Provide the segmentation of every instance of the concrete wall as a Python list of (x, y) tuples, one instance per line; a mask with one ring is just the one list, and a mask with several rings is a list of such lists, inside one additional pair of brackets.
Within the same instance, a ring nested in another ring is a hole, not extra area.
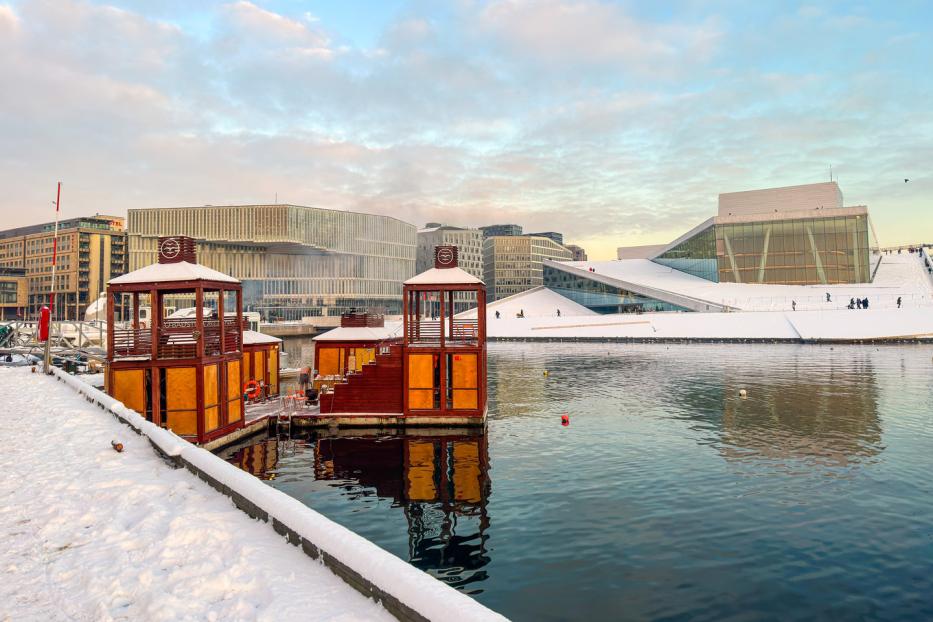
[(836, 182), (821, 183), (719, 194), (719, 217), (752, 214), (773, 214), (777, 212), (812, 210), (819, 208), (843, 207), (842, 193)]

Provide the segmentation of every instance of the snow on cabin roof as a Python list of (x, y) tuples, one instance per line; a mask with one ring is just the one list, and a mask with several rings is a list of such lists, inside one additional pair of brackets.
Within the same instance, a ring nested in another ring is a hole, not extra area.
[(250, 345), (273, 344), (282, 342), (282, 339), (255, 331), (249, 330), (243, 330), (243, 345)]
[(231, 283), (239, 283), (239, 280), (227, 275), (202, 265), (185, 262), (163, 264), (156, 263), (112, 279), (107, 283), (113, 285), (200, 280), (215, 281)]
[(369, 342), (397, 338), (401, 336), (401, 322), (389, 323), (383, 327), (338, 327), (313, 338), (314, 341), (365, 341)]
[(483, 284), (482, 280), (470, 274), (464, 270), (458, 267), (444, 269), (432, 268), (419, 274), (408, 280), (403, 284), (408, 285), (432, 285), (455, 284)]

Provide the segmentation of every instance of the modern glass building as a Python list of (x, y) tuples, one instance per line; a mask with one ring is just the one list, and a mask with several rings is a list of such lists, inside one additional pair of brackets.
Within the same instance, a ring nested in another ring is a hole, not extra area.
[(690, 311), (684, 307), (634, 292), (610, 283), (600, 281), (593, 277), (583, 276), (560, 269), (545, 263), (543, 273), (544, 285), (550, 289), (571, 300), (601, 314), (632, 313), (670, 311)]
[(653, 261), (713, 282), (762, 283), (798, 285), (871, 282), (881, 256), (871, 253), (877, 246), (866, 206), (842, 207), (842, 194), (835, 182), (825, 183), (720, 195), (720, 213), (655, 254)]
[(573, 252), (547, 238), (531, 236), (509, 236), (490, 236), (484, 240), (484, 269), (488, 300), (492, 301), (504, 298), (544, 284), (544, 260), (570, 261), (573, 257)]
[(158, 237), (184, 234), (198, 239), (198, 262), (243, 281), (244, 304), (248, 310), (259, 311), (266, 320), (299, 320), (307, 316), (336, 318), (352, 310), (369, 310), (390, 314), (401, 314), (402, 283), (415, 274), (417, 235), (415, 226), (391, 217), (292, 205), (241, 205), (139, 209), (130, 209), (128, 217), (129, 270), (133, 270), (156, 262)]

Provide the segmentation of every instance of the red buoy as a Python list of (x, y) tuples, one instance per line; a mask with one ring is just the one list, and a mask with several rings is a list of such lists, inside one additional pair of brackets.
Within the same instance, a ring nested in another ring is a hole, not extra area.
[(564, 413), (561, 417), (561, 425), (567, 427), (565, 426), (569, 426), (570, 422), (570, 420), (569, 415), (565, 414)]

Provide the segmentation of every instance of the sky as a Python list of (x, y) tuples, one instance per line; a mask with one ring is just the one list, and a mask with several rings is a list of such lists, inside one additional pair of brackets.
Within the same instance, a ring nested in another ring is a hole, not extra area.
[(0, 0), (0, 214), (3, 228), (50, 221), (56, 181), (63, 181), (62, 215), (124, 214), (128, 208), (280, 202), (391, 215), (420, 226), (429, 221), (465, 226), (515, 222), (529, 231), (556, 230), (587, 249), (592, 259), (612, 259), (619, 245), (666, 243), (715, 213), (718, 193), (808, 183), (838, 179), (847, 205), (868, 205), (881, 244), (933, 241), (933, 6), (927, 2), (817, 3), (724, 1), (612, 2), (594, 0), (310, 1), (287, 0), (222, 2), (152, 1)]

